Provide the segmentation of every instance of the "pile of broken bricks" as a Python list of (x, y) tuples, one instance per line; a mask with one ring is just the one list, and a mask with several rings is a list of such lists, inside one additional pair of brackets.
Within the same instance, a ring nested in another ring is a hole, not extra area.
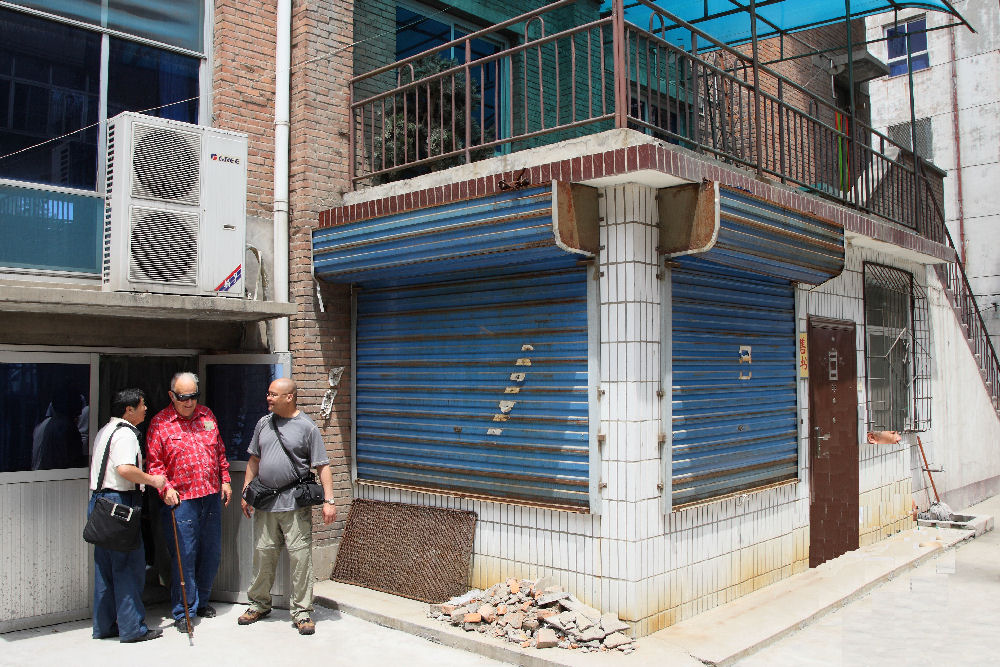
[(636, 646), (628, 634), (629, 626), (612, 613), (605, 614), (585, 604), (555, 584), (554, 580), (543, 577), (537, 581), (510, 579), (503, 583), (496, 584), (485, 590), (474, 590), (443, 603), (430, 605), (428, 616), (473, 631), (505, 639), (526, 648), (551, 648), (580, 649), (585, 652), (617, 649), (627, 654), (635, 650)]

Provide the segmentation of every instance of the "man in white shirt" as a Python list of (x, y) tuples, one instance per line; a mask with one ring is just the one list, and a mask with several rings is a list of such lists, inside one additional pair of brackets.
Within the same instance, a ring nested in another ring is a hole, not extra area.
[[(149, 485), (161, 490), (167, 481), (163, 475), (149, 475), (143, 472), (137, 425), (144, 422), (147, 410), (144, 391), (132, 387), (117, 392), (111, 402), (111, 420), (97, 433), (91, 461), (90, 488), (92, 492), (87, 516), (93, 511), (97, 498), (104, 496), (114, 502), (134, 507), (141, 507), (142, 497), (139, 485)], [(118, 636), (120, 642), (129, 643), (154, 639), (162, 635), (161, 628), (149, 628), (145, 622), (145, 611), (142, 599), (145, 575), (144, 549), (140, 537), (140, 545), (134, 550), (125, 553), (94, 546), (95, 573), (93, 611), (93, 637), (99, 639)], [(101, 465), (106, 459), (107, 463), (102, 473)]]

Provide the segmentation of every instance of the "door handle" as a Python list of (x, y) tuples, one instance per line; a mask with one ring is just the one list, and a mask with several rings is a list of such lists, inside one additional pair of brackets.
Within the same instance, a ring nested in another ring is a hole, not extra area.
[(816, 455), (820, 456), (822, 452), (822, 441), (829, 440), (832, 434), (828, 433), (825, 435), (820, 435), (820, 429), (817, 425), (814, 429), (814, 436), (817, 442), (816, 451)]

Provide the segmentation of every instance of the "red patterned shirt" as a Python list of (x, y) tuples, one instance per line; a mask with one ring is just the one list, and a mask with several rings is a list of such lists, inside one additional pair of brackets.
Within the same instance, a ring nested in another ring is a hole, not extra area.
[(152, 475), (161, 474), (167, 476), (167, 484), (160, 492), (161, 498), (170, 487), (176, 489), (182, 500), (193, 499), (220, 492), (222, 483), (230, 483), (229, 466), (215, 416), (210, 409), (202, 405), (197, 405), (191, 419), (183, 419), (171, 404), (152, 419), (147, 433), (148, 459), (148, 472)]

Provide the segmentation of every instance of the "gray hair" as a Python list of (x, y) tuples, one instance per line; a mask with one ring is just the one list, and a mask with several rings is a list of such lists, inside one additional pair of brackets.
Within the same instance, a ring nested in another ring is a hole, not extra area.
[(170, 391), (175, 391), (175, 387), (178, 380), (185, 379), (192, 381), (200, 389), (200, 383), (197, 375), (191, 372), (178, 372), (172, 378), (170, 384)]

